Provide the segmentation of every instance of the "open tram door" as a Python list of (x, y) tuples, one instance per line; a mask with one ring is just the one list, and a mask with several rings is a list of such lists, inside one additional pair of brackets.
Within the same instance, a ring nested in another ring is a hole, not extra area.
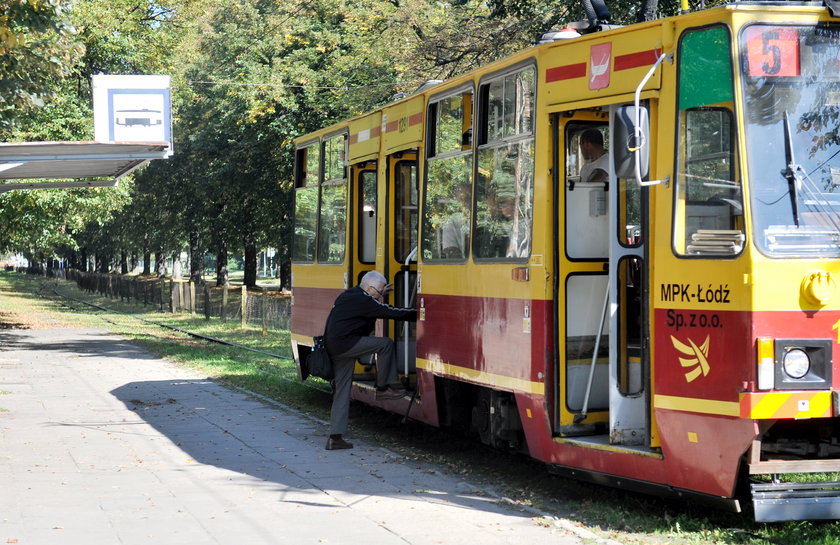
[[(379, 219), (378, 195), (379, 191), (379, 177), (377, 160), (369, 160), (351, 164), (349, 173), (350, 181), (350, 247), (352, 248), (349, 271), (345, 273), (345, 289), (358, 285), (365, 273), (376, 269), (377, 245), (377, 238)], [(364, 381), (375, 380), (373, 356), (368, 356), (359, 360), (352, 379)]]
[(619, 445), (635, 448), (650, 446), (650, 381), (648, 349), (647, 291), (648, 273), (647, 244), (649, 228), (646, 188), (640, 187), (634, 178), (618, 176), (614, 167), (615, 140), (627, 141), (619, 133), (616, 106), (604, 106), (562, 112), (554, 115), (554, 172), (557, 200), (555, 282), (557, 381), (555, 390), (554, 434), (587, 443)]
[[(418, 241), (419, 186), (417, 152), (414, 148), (389, 154), (386, 161), (388, 188), (386, 192), (386, 204), (388, 228), (384, 231), (390, 235), (385, 242), (384, 265), (381, 270), (393, 287), (387, 302), (396, 307), (416, 307), (417, 281), (417, 261), (416, 250)], [(383, 333), (393, 338), (396, 344), (398, 373), (408, 387), (416, 371), (416, 323), (395, 321), (383, 324), (391, 329)]]

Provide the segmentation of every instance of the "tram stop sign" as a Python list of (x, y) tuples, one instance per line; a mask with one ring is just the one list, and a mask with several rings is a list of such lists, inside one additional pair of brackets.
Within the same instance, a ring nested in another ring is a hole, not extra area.
[(173, 155), (171, 106), (170, 93), (170, 77), (158, 75), (96, 75), (92, 76), (95, 138), (97, 142), (143, 143), (160, 142), (168, 143), (166, 157)]

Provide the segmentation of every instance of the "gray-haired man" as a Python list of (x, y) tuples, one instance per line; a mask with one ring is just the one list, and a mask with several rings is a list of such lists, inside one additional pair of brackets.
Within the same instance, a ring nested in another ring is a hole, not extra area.
[(416, 322), (416, 308), (395, 308), (383, 302), (387, 292), (390, 288), (385, 277), (377, 271), (370, 271), (364, 275), (359, 285), (344, 291), (336, 300), (328, 318), (325, 330), (326, 347), (332, 359), (335, 372), (335, 387), (331, 411), (330, 436), (326, 446), (327, 450), (352, 448), (352, 444), (341, 438), (347, 428), (351, 385), (356, 359), (372, 354), (377, 354), (376, 400), (390, 400), (403, 398), (407, 392), (399, 385), (396, 367), (394, 342), (390, 338), (370, 336), (377, 319), (393, 319)]

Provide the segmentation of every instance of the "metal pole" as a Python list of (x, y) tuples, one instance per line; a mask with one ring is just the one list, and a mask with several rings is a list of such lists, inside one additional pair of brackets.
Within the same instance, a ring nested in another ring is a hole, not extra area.
[(587, 385), (582, 408), (581, 413), (575, 417), (575, 423), (579, 422), (586, 418), (588, 411), (588, 405), (594, 376), (594, 372), (600, 346), (601, 336), (606, 317), (609, 304), (610, 284), (608, 276), (607, 287), (604, 302), (603, 310), (596, 336), (594, 351), (592, 358)]
[[(405, 268), (404, 271), (405, 275), (404, 282), (404, 300), (408, 305), (410, 294), (409, 290), (410, 278), (410, 272), (409, 268), (410, 262), (417, 256), (417, 247), (415, 247), (407, 257), (404, 263)], [(408, 352), (409, 343), (408, 336), (408, 323), (406, 320), (403, 324), (404, 348), (404, 374), (407, 381), (409, 374), (409, 359)]]

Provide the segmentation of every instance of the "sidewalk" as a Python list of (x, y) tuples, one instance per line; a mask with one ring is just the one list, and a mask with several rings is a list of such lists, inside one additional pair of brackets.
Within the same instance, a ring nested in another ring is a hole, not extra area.
[(0, 543), (82, 545), (111, 544), (365, 544), (479, 544), (575, 545), (602, 541), (567, 521), (548, 520), (510, 507), (475, 487), (423, 463), (405, 460), (375, 444), (355, 440), (356, 448), (348, 451), (324, 451), (326, 425), (282, 406), (270, 404), (222, 386), (164, 360), (158, 359), (125, 341), (98, 329), (0, 330)]

